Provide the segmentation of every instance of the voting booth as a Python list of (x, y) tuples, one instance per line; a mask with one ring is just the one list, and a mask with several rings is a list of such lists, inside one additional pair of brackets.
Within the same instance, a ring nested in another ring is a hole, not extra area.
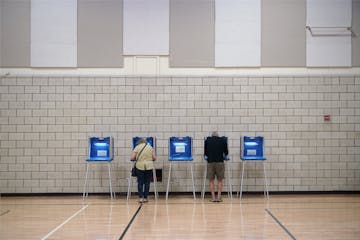
[(172, 166), (173, 162), (178, 162), (182, 164), (187, 164), (190, 168), (191, 175), (193, 188), (193, 193), (194, 199), (196, 198), (195, 193), (195, 186), (194, 181), (193, 166), (192, 145), (192, 138), (188, 136), (184, 137), (171, 137), (169, 138), (168, 155), (168, 159), (170, 163), (169, 170), (168, 180), (166, 194), (166, 199), (168, 199), (168, 195), (169, 191), (171, 176)]
[[(224, 157), (225, 167), (225, 172), (227, 173), (225, 179), (229, 186), (228, 189), (228, 194), (232, 199), (232, 186), (231, 173), (231, 169), (228, 165), (231, 163), (229, 162), (231, 159), (228, 153), (228, 156)], [(207, 170), (207, 165), (205, 165), (204, 172), (203, 184), (202, 189), (201, 195), (202, 199), (204, 199), (205, 193), (206, 180)], [(219, 138), (222, 138), (227, 144), (228, 142), (228, 138), (225, 136), (223, 136)], [(205, 138), (204, 139), (204, 153), (205, 151), (205, 141), (210, 138), (212, 138), (209, 136)], [(204, 154), (203, 157), (204, 159), (207, 163), (207, 158)]]
[(135, 136), (137, 137), (133, 137), (132, 141), (132, 145), (133, 149), (137, 146), (138, 141), (143, 138), (144, 139), (145, 139), (148, 144), (155, 150), (156, 142), (155, 143), (156, 139), (153, 137), (141, 137)]
[(86, 174), (83, 192), (83, 198), (88, 196), (88, 180), (90, 169), (90, 164), (101, 164), (99, 163), (107, 164), (108, 168), (109, 183), (110, 193), (111, 198), (115, 197), (115, 192), (112, 191), (112, 186), (111, 167), (111, 163), (114, 158), (114, 142), (113, 137), (90, 137), (88, 140), (88, 156), (86, 160), (87, 164), (86, 170)]
[[(144, 139), (145, 139), (150, 146), (153, 147), (153, 148), (156, 153), (156, 139), (153, 137), (139, 137), (137, 136), (132, 138), (132, 149), (134, 149), (137, 145), (138, 141), (143, 138)], [(131, 195), (131, 190), (132, 180), (133, 176), (131, 174), (131, 170), (134, 166), (136, 161), (135, 160), (131, 160), (132, 163), (131, 166), (129, 173), (128, 182), (127, 199), (128, 201)], [(154, 184), (154, 190), (155, 198), (157, 201), (158, 196), (157, 185), (157, 180), (155, 164), (154, 162), (153, 174)]]
[(191, 161), (193, 160), (192, 155), (192, 138), (188, 136), (186, 137), (170, 137), (169, 140), (169, 161)]
[(241, 175), (240, 196), (241, 199), (242, 195), (243, 179), (245, 167), (247, 162), (253, 162), (253, 163), (258, 161), (262, 162), (263, 166), (264, 182), (264, 194), (267, 198), (269, 197), (268, 186), (267, 178), (266, 174), (265, 161), (266, 159), (264, 155), (264, 137), (260, 136), (252, 137), (245, 136), (242, 138), (241, 145), (241, 149), (242, 171)]

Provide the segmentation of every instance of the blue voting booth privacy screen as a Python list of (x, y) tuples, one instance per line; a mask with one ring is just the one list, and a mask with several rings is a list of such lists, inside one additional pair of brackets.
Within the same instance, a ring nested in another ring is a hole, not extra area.
[(243, 137), (242, 146), (242, 150), (241, 159), (244, 160), (267, 160), (264, 156), (264, 137), (259, 136), (255, 137), (249, 137), (245, 136)]
[(88, 151), (88, 157), (87, 161), (112, 161), (113, 159), (114, 154), (113, 147), (113, 138), (111, 137), (103, 137), (105, 138), (97, 137), (91, 137), (89, 138)]
[[(222, 138), (228, 145), (228, 137), (224, 136), (219, 137)], [(230, 160), (229, 156), (225, 157), (224, 156), (224, 161), (226, 161)], [(209, 135), (206, 139), (206, 140), (212, 137), (210, 136)], [(205, 141), (204, 143), (204, 153), (205, 151)], [(204, 159), (207, 160), (207, 158), (208, 157), (204, 156)]]
[(137, 137), (133, 137), (133, 150), (136, 146), (138, 141), (142, 138), (144, 138), (147, 142), (149, 144), (154, 148), (154, 138), (152, 137), (141, 137), (135, 136)]
[(170, 137), (169, 140), (169, 160), (172, 161), (191, 161), (193, 160), (192, 153), (192, 138), (188, 136), (184, 137)]

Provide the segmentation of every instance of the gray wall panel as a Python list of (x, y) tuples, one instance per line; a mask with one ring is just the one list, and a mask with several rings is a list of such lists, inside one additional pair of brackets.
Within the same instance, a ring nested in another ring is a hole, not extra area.
[(9, 0), (2, 0), (1, 11), (1, 34), (0, 32), (1, 40), (1, 67), (29, 67), (30, 65), (30, 0), (23, 0), (19, 1)]
[(214, 67), (215, 45), (215, 0), (210, 0), (206, 1), (200, 0), (196, 1), (180, 0), (170, 0), (170, 52), (169, 63), (171, 67)]
[(306, 0), (262, 0), (262, 33), (261, 64), (262, 66), (269, 67), (304, 67), (306, 63), (306, 38), (305, 34), (306, 14)]
[(78, 67), (123, 67), (123, 0), (78, 0)]
[(352, 11), (352, 24), (353, 34), (354, 32), (352, 39), (352, 66), (355, 67), (360, 67), (360, 0), (353, 0)]

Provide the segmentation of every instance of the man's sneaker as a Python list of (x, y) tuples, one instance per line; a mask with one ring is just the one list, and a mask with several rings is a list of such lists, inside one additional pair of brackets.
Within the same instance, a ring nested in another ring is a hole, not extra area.
[(146, 199), (145, 197), (143, 200), (144, 203), (147, 203), (148, 201), (147, 197)]
[(210, 198), (210, 202), (217, 202), (217, 199), (212, 198), (211, 200)]
[(218, 202), (222, 202), (223, 201), (222, 198), (218, 198), (217, 201)]
[(141, 203), (143, 203), (143, 198), (139, 198), (138, 202)]

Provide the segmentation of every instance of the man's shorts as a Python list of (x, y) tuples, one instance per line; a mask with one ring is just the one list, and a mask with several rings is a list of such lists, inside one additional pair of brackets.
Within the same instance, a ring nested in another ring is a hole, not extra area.
[(212, 180), (216, 179), (215, 178), (216, 175), (218, 181), (224, 179), (225, 166), (223, 162), (214, 162), (212, 163), (208, 163), (207, 166), (207, 179)]

